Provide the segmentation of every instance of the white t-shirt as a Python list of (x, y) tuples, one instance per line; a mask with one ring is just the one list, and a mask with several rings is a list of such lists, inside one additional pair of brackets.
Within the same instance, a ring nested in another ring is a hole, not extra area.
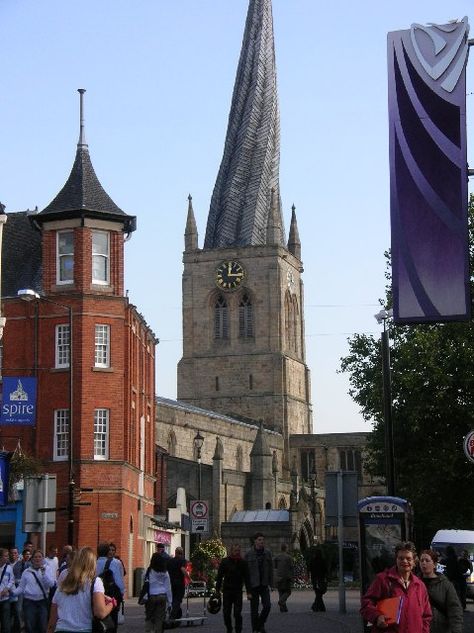
[[(56, 604), (58, 609), (58, 620), (56, 626), (56, 630), (60, 631), (81, 632), (90, 632), (92, 628), (92, 611), (91, 588), (90, 583), (86, 583), (83, 589), (74, 595), (67, 595), (62, 592), (59, 585), (53, 597), (53, 604)], [(97, 577), (94, 584), (94, 593), (99, 592), (104, 594), (103, 580)]]

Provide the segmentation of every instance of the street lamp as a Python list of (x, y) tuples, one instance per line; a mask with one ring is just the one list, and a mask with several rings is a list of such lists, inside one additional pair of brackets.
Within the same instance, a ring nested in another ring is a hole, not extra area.
[[(204, 437), (201, 435), (199, 429), (193, 441), (196, 452), (196, 455), (198, 463), (198, 500), (201, 501), (202, 487), (202, 482), (201, 461), (202, 449), (204, 441)], [(198, 537), (198, 542), (202, 541), (201, 540), (201, 535), (199, 532)]]
[(383, 373), (384, 416), (385, 428), (386, 475), (387, 485), (387, 491), (390, 496), (395, 496), (395, 484), (394, 451), (393, 427), (392, 412), (391, 374), (390, 365), (390, 357), (389, 334), (387, 325), (387, 321), (393, 317), (393, 310), (388, 310), (382, 309), (374, 316), (378, 323), (383, 325), (383, 330), (381, 333), (381, 342)]
[(67, 507), (68, 521), (67, 540), (68, 544), (73, 545), (74, 539), (74, 497), (75, 487), (73, 463), (73, 379), (73, 314), (71, 306), (63, 304), (41, 295), (32, 289), (19, 289), (17, 295), (23, 300), (29, 302), (41, 300), (52, 304), (64, 309), (68, 312), (69, 328), (69, 426), (68, 459), (69, 470), (68, 481), (68, 500)]
[[(0, 288), (1, 290), (2, 275), (1, 263), (2, 244), (3, 232), (3, 228), (7, 220), (7, 216), (4, 212), (6, 206), (0, 203)], [(0, 292), (0, 340), (1, 340), (6, 322), (6, 318), (2, 315), (1, 302), (1, 291)]]
[(201, 500), (202, 489), (201, 468), (201, 461), (202, 449), (204, 441), (204, 437), (201, 435), (199, 429), (193, 441), (196, 452), (197, 459), (198, 463), (198, 499)]
[(309, 474), (311, 489), (312, 508), (313, 514), (313, 540), (315, 543), (317, 539), (316, 530), (316, 489), (315, 491), (316, 483), (316, 478), (317, 476), (314, 465), (313, 466), (311, 471)]

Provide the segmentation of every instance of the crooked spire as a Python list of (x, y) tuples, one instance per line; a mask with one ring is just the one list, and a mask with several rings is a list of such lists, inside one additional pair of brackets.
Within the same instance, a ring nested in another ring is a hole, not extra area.
[[(266, 243), (268, 218), (271, 206), (271, 190), (275, 189), (275, 195), (280, 205), (279, 178), (280, 142), (280, 126), (276, 74), (272, 9), (271, 0), (250, 0), (242, 48), (233, 95), (223, 156), (211, 201), (204, 248), (217, 248), (235, 245), (254, 245)], [(280, 206), (278, 212), (283, 233), (283, 224)]]
[(188, 197), (188, 208), (186, 225), (185, 232), (185, 252), (196, 250), (198, 249), (198, 234), (197, 227), (194, 214), (192, 202), (192, 197), (190, 194)]
[(297, 223), (295, 206), (293, 204), (292, 209), (292, 214), (289, 234), (288, 245), (288, 249), (297, 259), (301, 260), (301, 243)]

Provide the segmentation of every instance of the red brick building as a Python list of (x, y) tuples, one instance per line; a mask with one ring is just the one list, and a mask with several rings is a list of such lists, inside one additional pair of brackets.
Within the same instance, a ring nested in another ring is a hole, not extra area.
[[(20, 437), (24, 451), (42, 460), (45, 472), (57, 474), (57, 507), (67, 508), (56, 515), (56, 532), (48, 535), (48, 544), (63, 545), (73, 533), (74, 545), (95, 545), (100, 541), (113, 540), (124, 562), (131, 582), (133, 569), (144, 566), (153, 547), (156, 461), (154, 424), (155, 412), (155, 336), (139, 312), (124, 295), (124, 242), (136, 228), (135, 218), (123, 212), (105, 192), (95, 174), (84, 138), (82, 123), (74, 164), (67, 182), (51, 203), (39, 213), (9, 213), (4, 233), (2, 294), (6, 323), (3, 339), (3, 376), (38, 376), (36, 427), (2, 427), (2, 434)], [(78, 505), (79, 497), (92, 505)]]

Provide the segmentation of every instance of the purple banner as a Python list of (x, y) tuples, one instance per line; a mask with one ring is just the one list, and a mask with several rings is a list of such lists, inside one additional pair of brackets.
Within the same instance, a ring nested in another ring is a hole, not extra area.
[(466, 90), (465, 71), (468, 53), (469, 22), (465, 19), (445, 25), (412, 25), (411, 30), (388, 33), (388, 67), (390, 154), (390, 179), (392, 280), (394, 319), (397, 323), (439, 322), (470, 319), (470, 299), (467, 213), (468, 209), (466, 131)]
[(9, 497), (9, 484), (10, 462), (11, 456), (12, 458), (12, 453), (2, 450), (0, 453), (0, 506), (4, 506), (8, 505)]

